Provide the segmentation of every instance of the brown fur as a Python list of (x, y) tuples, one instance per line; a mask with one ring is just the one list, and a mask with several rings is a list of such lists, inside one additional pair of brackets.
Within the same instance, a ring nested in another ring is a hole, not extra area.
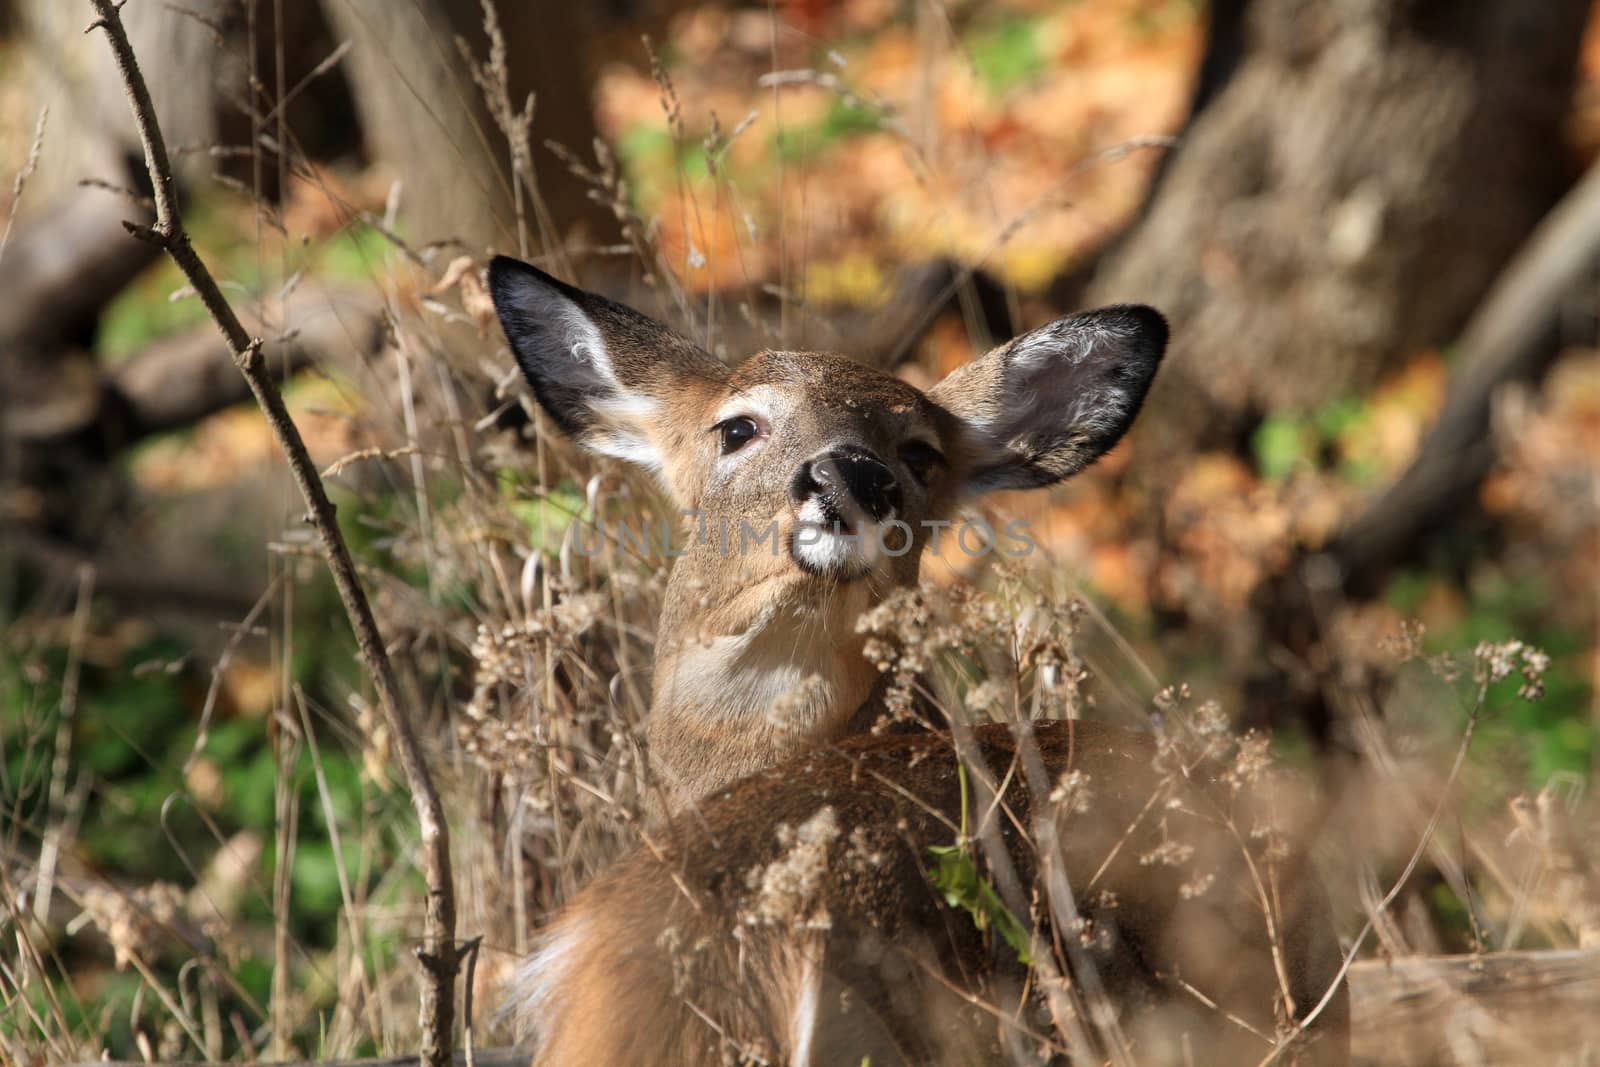
[[(1001, 1023), (948, 994), (928, 970), (959, 977), (968, 991), (1005, 1000), (1024, 970), (1003, 941), (980, 933), (965, 913), (946, 907), (926, 881), (927, 845), (950, 845), (961, 806), (949, 738), (924, 736), (852, 740), (740, 781), (674, 822), (654, 849), (639, 850), (588, 887), (567, 915), (594, 924), (578, 944), (563, 986), (544, 1013), (538, 1065), (713, 1064), (742, 1048), (775, 1062), (792, 1062), (797, 959), (809, 953), (825, 975), (816, 1026), (839, 1056), (818, 1063), (998, 1062)], [(1086, 778), (1087, 810), (1057, 815), (1065, 871), (1089, 926), (1081, 935), (1141, 1063), (1252, 1064), (1270, 1049), (1266, 1042), (1211, 1010), (1169, 980), (1174, 975), (1269, 1036), (1280, 994), (1265, 918), (1244, 861), (1246, 843), (1218, 827), (1217, 817), (1237, 802), (1208, 765), (1181, 781), (1158, 769), (1151, 736), (1092, 723), (1036, 723), (1036, 743), (1053, 780), (1073, 769)], [(1290, 991), (1302, 1013), (1326, 991), (1341, 961), (1320, 891), (1302, 863), (1268, 862), (1257, 843), (1248, 843), (1263, 871), (1272, 866)], [(826, 875), (811, 906), (776, 922), (755, 921), (760, 902), (750, 874), (784, 858), (787, 846), (778, 826), (799, 827), (829, 805), (839, 830), (827, 848)], [(983, 758), (997, 779), (1012, 770), (1001, 829), (1020, 875), (1028, 885), (1037, 859), (1010, 817), (1028, 829), (1036, 813), (1009, 726), (989, 725), (975, 731)], [(1338, 1064), (1346, 1058), (1347, 1003), (1342, 992), (1320, 1019), (1302, 1062)], [(1196, 850), (1192, 858), (1176, 867), (1140, 863), (1164, 840), (1164, 831)], [(1181, 888), (1204, 872), (1215, 876), (1208, 891), (1187, 899)], [(1039, 1030), (1035, 998), (1021, 1023)]]
[[(681, 508), (695, 510), (712, 535), (692, 538), (670, 575), (658, 638), (649, 741), (665, 819), (649, 842), (574, 899), (519, 978), (513, 997), (524, 1026), (537, 1032), (539, 1065), (711, 1064), (742, 1059), (800, 1064), (991, 1063), (1015, 1036), (996, 1023), (1049, 1033), (1017, 955), (940, 899), (927, 882), (928, 846), (952, 844), (961, 815), (959, 778), (948, 735), (848, 739), (876, 682), (854, 622), (893, 589), (915, 584), (928, 521), (948, 517), (962, 498), (994, 489), (1045, 486), (1077, 472), (1115, 443), (1135, 416), (1167, 340), (1165, 324), (1153, 309), (1125, 305), (1061, 319), (998, 348), (926, 392), (836, 355), (763, 351), (732, 372), (692, 344), (632, 310), (569, 287), (525, 265), (497, 258), (489, 280), (508, 338), (542, 405), (579, 442), (654, 469)], [(1035, 885), (1035, 830), (1055, 819), (1066, 876), (1089, 926), (1048, 930), (1049, 908), (1034, 907), (1056, 946), (1079, 939), (1142, 1062), (1249, 1063), (1261, 1056), (1283, 995), (1251, 864), (1270, 865), (1258, 844), (1218, 825), (1235, 798), (1203, 768), (1188, 779), (1160, 770), (1151, 737), (1087, 723), (1037, 723), (1038, 752), (1052, 781), (1072, 770), (1088, 775), (1089, 810), (1036, 812), (1007, 726), (979, 727), (976, 738), (994, 779), (1009, 782), (1003, 805), (969, 813), (997, 824), (1023, 886)], [(832, 573), (792, 551), (728, 553), (720, 532), (775, 524), (782, 546), (812, 503), (796, 490), (817, 459), (843, 452), (894, 478), (896, 515), (912, 526), (912, 551)], [(1325, 906), (1303, 863), (1277, 863), (1271, 882), (1290, 999), (1302, 1013), (1326, 990), (1339, 961)], [(1321, 1019), (1308, 1054), (1318, 1064), (1344, 1061), (1347, 1023), (1343, 992)], [(717, 427), (732, 417), (760, 430), (732, 451), (722, 448)], [(918, 442), (943, 456), (926, 478), (914, 475), (904, 449)], [(1141, 862), (1174, 839), (1195, 853), (1179, 867)], [(974, 1007), (973, 997), (997, 1003), (998, 1016)]]
[[(649, 737), (654, 765), (673, 809), (705, 792), (843, 735), (844, 726), (870, 692), (876, 674), (863, 658), (853, 622), (890, 589), (914, 583), (926, 532), (919, 520), (947, 516), (955, 504), (956, 475), (937, 470), (926, 492), (907, 493), (905, 516), (917, 537), (912, 550), (849, 586), (800, 571), (786, 553), (752, 549), (730, 559), (712, 537), (689, 545), (670, 576), (659, 632)], [(787, 488), (796, 466), (833, 443), (846, 441), (892, 457), (899, 442), (914, 433), (932, 435), (947, 450), (957, 447), (953, 420), (912, 386), (834, 355), (766, 352), (749, 359), (720, 390), (696, 402), (694, 414), (677, 417), (703, 427), (742, 395), (760, 387), (767, 406), (788, 405), (783, 428), (726, 483), (713, 478), (718, 449), (714, 435), (701, 433), (690, 448), (672, 455), (673, 480), (702, 488), (679, 496), (684, 507), (697, 510), (710, 530), (725, 530), (736, 540), (744, 522), (763, 533), (768, 522), (776, 523), (778, 544), (785, 544), (796, 523)], [(792, 715), (773, 722), (770, 699), (742, 708), (732, 694), (741, 690), (733, 676), (799, 662), (813, 649), (836, 675), (821, 706), (794, 722)], [(718, 638), (747, 640), (740, 655), (728, 654)]]

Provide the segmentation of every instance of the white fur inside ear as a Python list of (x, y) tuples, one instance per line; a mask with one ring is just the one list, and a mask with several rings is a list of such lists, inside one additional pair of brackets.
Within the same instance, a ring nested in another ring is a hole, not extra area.
[(563, 301), (555, 316), (559, 324), (557, 331), (581, 375), (586, 367), (589, 375), (596, 379), (596, 385), (607, 391), (621, 393), (620, 384), (615, 374), (610, 354), (599, 330), (592, 320), (573, 304)]
[(596, 330), (592, 339), (581, 339), (571, 347), (576, 359), (580, 351), (591, 358), (595, 375), (599, 379), (598, 398), (591, 402), (591, 408), (602, 420), (586, 437), (583, 442), (594, 451), (633, 463), (653, 472), (660, 472), (664, 466), (662, 457), (641, 425), (659, 412), (659, 404), (650, 398), (626, 391), (613, 373), (609, 355)]
[(555, 312), (556, 332), (572, 357), (575, 378), (589, 378), (582, 385), (591, 396), (590, 407), (603, 420), (583, 438), (585, 445), (594, 451), (635, 464), (653, 472), (663, 470), (663, 460), (650, 438), (637, 424), (654, 416), (660, 405), (653, 399), (627, 391), (615, 374), (611, 355), (602, 335), (593, 321), (576, 306), (566, 302)]
[(1093, 316), (1079, 316), (1075, 318), (1060, 320), (1019, 337), (1008, 354), (1008, 362), (1015, 370), (1026, 374), (1089, 364), (1098, 359), (1117, 358), (1117, 354), (1126, 351), (1130, 340), (1123, 332)]
[[(1090, 436), (1107, 433), (1122, 420), (1135, 398), (1128, 389), (1118, 387), (1115, 377), (1097, 371), (1099, 366), (1119, 362), (1131, 344), (1128, 335), (1096, 316), (1078, 316), (1035, 330), (1020, 338), (1008, 356), (1017, 376), (1010, 384), (1016, 406), (1047, 405), (1057, 411), (1056, 420)], [(1055, 388), (1038, 375), (1056, 376)]]
[[(647, 398), (627, 392), (616, 375), (611, 353), (598, 326), (581, 307), (565, 296), (543, 285), (529, 285), (518, 292), (515, 298), (518, 308), (530, 322), (547, 324), (548, 342), (564, 348), (570, 360), (562, 377), (588, 395), (590, 404), (601, 414), (621, 419), (647, 417), (655, 412), (657, 404)], [(551, 367), (561, 365), (556, 360)]]
[(1167, 339), (1167, 324), (1155, 310), (1139, 305), (1118, 305), (1065, 318), (1033, 330), (946, 377), (929, 394), (963, 421), (969, 472), (960, 492), (968, 496), (1004, 488), (1039, 488), (1075, 474), (1112, 447), (1126, 431), (1139, 408), (1161, 358)]
[(617, 397), (600, 402), (595, 405), (596, 409), (606, 416), (619, 419), (643, 419), (653, 417), (660, 409), (660, 404), (649, 398), (638, 395), (618, 395)]
[(584, 444), (593, 451), (632, 463), (652, 473), (661, 473), (664, 469), (664, 462), (659, 452), (650, 440), (643, 435), (603, 432), (592, 432), (584, 437)]

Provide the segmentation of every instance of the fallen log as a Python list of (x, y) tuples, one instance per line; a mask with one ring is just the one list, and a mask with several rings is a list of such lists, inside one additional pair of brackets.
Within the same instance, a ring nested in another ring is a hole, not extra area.
[(1353, 1064), (1389, 1067), (1431, 1064), (1539, 1064), (1600, 1062), (1600, 948), (1360, 961), (1350, 971)]

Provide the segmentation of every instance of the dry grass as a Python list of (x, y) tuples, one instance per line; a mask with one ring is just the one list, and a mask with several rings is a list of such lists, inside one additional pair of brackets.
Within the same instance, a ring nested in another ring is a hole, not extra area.
[[(424, 716), (455, 834), (460, 933), (483, 939), (470, 998), (478, 1044), (503, 1038), (490, 1021), (508, 973), (559, 905), (638, 840), (648, 783), (643, 733), (665, 565), (612, 538), (592, 557), (574, 550), (578, 530), (670, 522), (672, 511), (640, 477), (574, 453), (521, 390), (509, 354), (487, 320), (476, 269), (393, 239), (378, 283), (395, 325), (393, 347), (334, 386), (361, 399), (341, 420), (353, 451), (318, 456), (372, 538), (364, 573), (409, 705)], [(86, 575), (72, 612), (19, 624), (6, 638), (30, 672), (12, 690), (18, 725), (10, 734), (56, 765), (38, 818), (0, 817), (0, 1050), (11, 1061), (93, 1059), (122, 1030), (147, 1059), (341, 1057), (414, 1044), (415, 973), (407, 952), (420, 912), (413, 826), (399, 814), (385, 728), (364, 689), (310, 695), (293, 678), (313, 575), (299, 534), (274, 533), (267, 597), (218, 648), (201, 728), (167, 805), (192, 809), (211, 831), (199, 841), (170, 839), (191, 875), (187, 884), (136, 884), (73, 861), (86, 803), (114, 803), (79, 766), (71, 730), (77, 674), (113, 625), (91, 614), (92, 578)], [(908, 594), (863, 620), (872, 659), (891, 678), (890, 713), (930, 723), (1092, 716), (1163, 729), (1227, 766), (1231, 785), (1273, 793), (1285, 827), (1235, 825), (1241, 845), (1280, 833), (1312, 848), (1355, 956), (1600, 944), (1600, 874), (1585, 846), (1600, 830), (1600, 808), (1581, 782), (1556, 781), (1527, 796), (1518, 778), (1468, 747), (1475, 724), (1516, 714), (1516, 702), (1538, 699), (1547, 657), (1522, 643), (1485, 644), (1454, 659), (1425, 654), (1416, 628), (1358, 651), (1389, 682), (1382, 705), (1353, 694), (1341, 708), (1360, 761), (1323, 767), (1295, 753), (1274, 760), (1266, 738), (1227, 733), (1233, 710), (1199, 694), (1225, 689), (1206, 680), (1156, 685), (1132, 635), (1060, 587), (1057, 561), (1040, 557), (972, 584), (943, 581)], [(217, 831), (210, 814), (230, 802), (205, 743), (219, 691), (231, 705), (267, 707), (276, 751), (273, 839)], [(633, 254), (697, 336), (715, 336), (715, 304), (691, 299), (696, 243), (663, 241), (658, 219), (637, 218), (616, 160), (565, 149), (564, 159), (613, 208)], [(296, 929), (292, 854), (302, 826), (314, 820), (333, 840), (340, 905), (330, 947), (314, 947)], [(491, 23), (492, 52), (477, 75), (515, 166), (521, 239), (554, 233), (532, 178), (526, 113), (506, 96), (502, 41)], [(816, 849), (853, 829), (824, 822), (786, 829), (796, 846), (791, 863), (760, 872), (761, 921), (807, 920)], [(747, 123), (707, 137), (710, 186), (679, 189), (686, 205), (708, 194), (707, 214), (732, 210), (746, 193), (716, 163), (745, 132)], [(132, 1000), (92, 1000), (77, 962), (100, 955), (139, 978)], [(359, 763), (364, 811), (338, 811), (324, 764), (331, 749)], [(263, 1003), (238, 981), (239, 960), (270, 960), (278, 977)], [(654, 66), (674, 145), (691, 140), (668, 70)], [(1073, 1012), (1053, 1002), (1041, 1025), (1046, 1048), (1071, 1048)], [(348, 216), (355, 209), (306, 164), (293, 165), (294, 178)], [(748, 265), (773, 252), (737, 225), (725, 255)], [(1067, 780), (1050, 784), (1052, 803), (1092, 810), (1092, 789)], [(1141, 862), (1183, 866), (1186, 843), (1176, 839)], [(302, 807), (297, 783), (314, 780), (318, 805)], [(60, 677), (49, 676), (51, 648), (68, 650)], [(472, 358), (462, 358), (461, 331), (479, 331)], [(1257, 885), (1270, 924), (1270, 877)], [(913, 151), (910, 127), (886, 124)], [(244, 641), (253, 664), (230, 663)], [(754, 299), (721, 314), (753, 315)]]

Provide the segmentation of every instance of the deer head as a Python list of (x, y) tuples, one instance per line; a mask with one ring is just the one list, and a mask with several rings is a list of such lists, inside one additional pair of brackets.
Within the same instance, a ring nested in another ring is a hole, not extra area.
[(1165, 320), (1149, 306), (1119, 305), (1062, 318), (1014, 339), (954, 372), (927, 392), (837, 354), (763, 350), (732, 369), (664, 325), (630, 308), (571, 286), (513, 258), (497, 257), (489, 267), (490, 290), (511, 348), (544, 411), (580, 445), (652, 472), (687, 518), (686, 542), (669, 578), (658, 640), (649, 731), (652, 765), (673, 808), (783, 758), (838, 738), (872, 692), (874, 680), (854, 620), (893, 588), (915, 584), (923, 547), (963, 501), (993, 490), (1046, 487), (1079, 472), (1114, 445), (1135, 418), (1168, 339)]

